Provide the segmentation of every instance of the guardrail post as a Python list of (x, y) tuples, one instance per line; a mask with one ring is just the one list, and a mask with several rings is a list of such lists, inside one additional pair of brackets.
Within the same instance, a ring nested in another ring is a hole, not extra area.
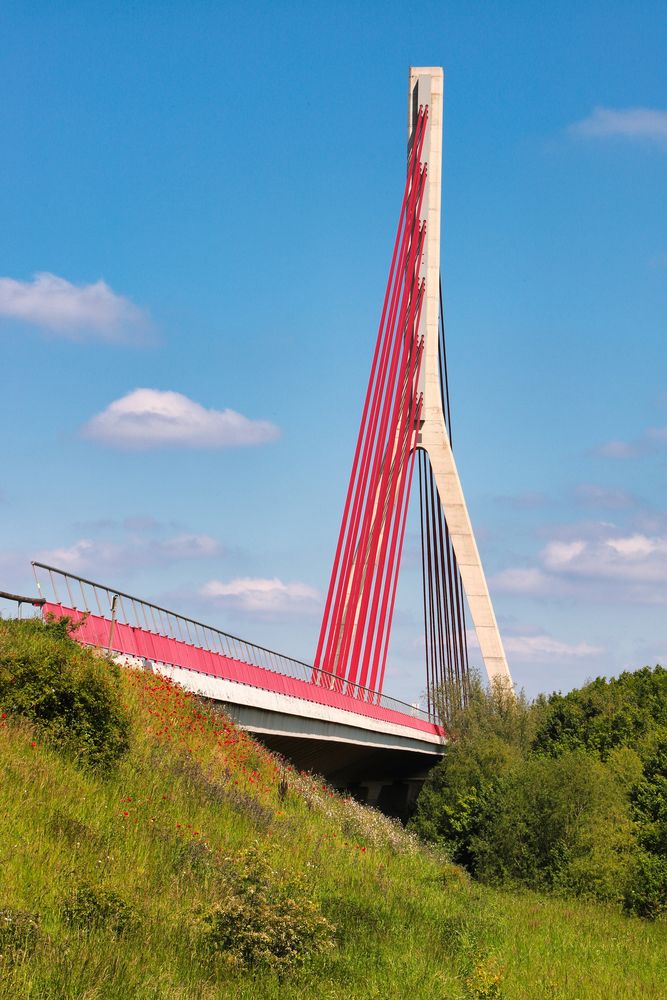
[(118, 598), (118, 594), (114, 594), (111, 603), (111, 618), (109, 634), (108, 655), (111, 656), (112, 652), (113, 636), (116, 619), (116, 607)]

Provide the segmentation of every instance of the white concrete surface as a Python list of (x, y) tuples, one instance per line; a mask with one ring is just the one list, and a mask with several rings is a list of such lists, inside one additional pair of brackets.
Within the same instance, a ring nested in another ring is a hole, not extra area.
[(445, 742), (440, 736), (413, 728), (315, 702), (258, 688), (167, 664), (121, 654), (113, 657), (119, 664), (148, 668), (175, 681), (187, 690), (222, 703), (243, 728), (259, 733), (268, 733), (352, 743), (376, 748), (413, 750), (423, 753), (441, 754)]
[(441, 67), (411, 67), (409, 76), (408, 135), (412, 134), (415, 117), (420, 105), (428, 105), (429, 111), (422, 160), (429, 165), (421, 218), (428, 222), (422, 264), (422, 276), (426, 278), (425, 300), (420, 321), (420, 331), (424, 337), (424, 354), (420, 384), (424, 398), (418, 446), (427, 452), (458, 564), (468, 605), (489, 679), (500, 679), (511, 684), (511, 677), (459, 476), (447, 433), (442, 406), (439, 369), (439, 334), (438, 330), (442, 168), (443, 93), (444, 76)]

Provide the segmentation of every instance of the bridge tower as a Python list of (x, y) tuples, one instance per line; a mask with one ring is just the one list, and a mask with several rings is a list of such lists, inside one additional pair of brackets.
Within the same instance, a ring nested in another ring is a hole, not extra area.
[(422, 267), (426, 282), (425, 303), (421, 318), (424, 347), (421, 389), (424, 399), (417, 445), (428, 457), (481, 652), (489, 679), (511, 680), (503, 646), (451, 445), (451, 418), (448, 410), (448, 393), (444, 339), (440, 334), (440, 326), (444, 327), (440, 286), (440, 256), (443, 105), (443, 69), (430, 68), (410, 68), (409, 80), (408, 143), (415, 134), (419, 104), (429, 108), (423, 154), (428, 170), (422, 215), (427, 224)]
[(418, 456), (425, 645), (429, 709), (446, 708), (466, 701), (468, 661), (464, 592), (489, 679), (512, 683), (503, 646), (453, 454), (440, 269), (443, 97), (443, 70), (438, 67), (418, 67), (409, 70), (408, 119), (408, 169), (391, 266), (314, 666), (332, 672), (340, 689), (368, 699), (382, 688), (414, 466)]

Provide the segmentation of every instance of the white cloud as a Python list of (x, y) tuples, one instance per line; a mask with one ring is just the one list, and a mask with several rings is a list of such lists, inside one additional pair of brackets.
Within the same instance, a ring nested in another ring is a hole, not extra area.
[(579, 540), (569, 542), (554, 541), (548, 544), (543, 551), (543, 561), (546, 567), (551, 570), (558, 570), (564, 567), (569, 567), (584, 550), (586, 545), (585, 541)]
[(121, 341), (148, 326), (148, 315), (129, 300), (115, 292), (102, 280), (86, 285), (74, 285), (65, 279), (49, 273), (36, 273), (31, 281), (22, 281), (0, 276), (0, 317), (22, 321), (73, 338), (89, 337), (110, 341)]
[(604, 652), (603, 647), (595, 646), (585, 642), (571, 644), (556, 639), (548, 635), (509, 635), (504, 638), (504, 644), (508, 655), (520, 659), (532, 660), (547, 657), (552, 657), (560, 659), (575, 658), (579, 659), (599, 655)]
[(497, 574), (492, 581), (493, 589), (506, 593), (573, 598), (577, 600), (618, 603), (667, 604), (667, 532), (650, 533), (636, 530), (624, 531), (612, 524), (600, 523), (596, 526), (580, 525), (581, 535), (566, 541), (555, 539), (545, 545), (539, 556), (539, 567), (511, 567)]
[(619, 510), (627, 509), (638, 505), (638, 499), (624, 490), (597, 486), (592, 484), (582, 484), (575, 489), (575, 497), (578, 503), (582, 506), (594, 509)]
[[(503, 643), (506, 653), (514, 659), (520, 660), (533, 661), (552, 657), (560, 660), (567, 659), (578, 659), (596, 656), (604, 652), (603, 647), (593, 645), (585, 642), (569, 643), (556, 639), (550, 635), (539, 630), (528, 629), (528, 634), (513, 634), (507, 631), (503, 635)], [(479, 649), (479, 642), (473, 629), (467, 631), (468, 646), (475, 649)]]
[(654, 540), (640, 534), (636, 534), (628, 537), (609, 538), (606, 543), (612, 551), (625, 558), (644, 557), (653, 554), (654, 552), (663, 550), (667, 555), (667, 545), (665, 540)]
[(44, 550), (37, 555), (37, 560), (82, 575), (92, 574), (97, 578), (102, 574), (111, 571), (127, 572), (135, 568), (169, 564), (180, 561), (211, 558), (222, 555), (222, 547), (217, 540), (207, 535), (183, 534), (160, 539), (148, 538), (137, 535), (121, 542), (83, 538), (70, 545)]
[(104, 410), (90, 419), (82, 429), (83, 436), (115, 447), (140, 450), (163, 446), (175, 446), (195, 448), (220, 448), (258, 445), (277, 439), (280, 430), (268, 421), (252, 420), (230, 409), (220, 410), (207, 409), (180, 393), (146, 388), (139, 388), (114, 401)]
[(597, 450), (597, 454), (603, 457), (615, 459), (625, 459), (635, 457), (641, 453), (642, 447), (641, 441), (627, 442), (620, 440), (612, 440), (600, 446)]
[(551, 588), (551, 582), (548, 576), (537, 568), (528, 568), (514, 567), (501, 571), (493, 576), (491, 583), (494, 591), (505, 593), (528, 594), (539, 594), (548, 592)]
[[(592, 581), (599, 580), (648, 583), (653, 582), (667, 581), (667, 537), (656, 536), (651, 537), (641, 533), (633, 533), (628, 535), (610, 534), (603, 538), (588, 540), (581, 539), (572, 543), (552, 542), (545, 547), (541, 554), (543, 564), (546, 569), (567, 578), (584, 578)], [(667, 602), (667, 590), (663, 596)]]
[(599, 456), (614, 459), (627, 459), (649, 454), (667, 445), (667, 427), (649, 427), (640, 436), (631, 441), (613, 440), (602, 445), (595, 451)]
[(574, 134), (585, 137), (602, 138), (620, 137), (630, 139), (645, 139), (667, 143), (667, 110), (640, 107), (620, 109), (596, 107), (588, 117), (571, 125), (568, 130)]
[(286, 583), (276, 577), (270, 579), (244, 577), (225, 582), (218, 580), (212, 580), (203, 585), (200, 590), (201, 596), (208, 598), (219, 604), (226, 605), (241, 611), (252, 613), (297, 613), (312, 612), (319, 609), (320, 596), (318, 591), (306, 584), (299, 582)]

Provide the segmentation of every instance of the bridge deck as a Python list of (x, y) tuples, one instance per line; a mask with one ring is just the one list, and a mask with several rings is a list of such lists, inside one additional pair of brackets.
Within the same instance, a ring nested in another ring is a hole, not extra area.
[(317, 705), (353, 713), (362, 727), (365, 716), (369, 724), (380, 722), (409, 729), (430, 739), (442, 740), (446, 736), (442, 727), (412, 711), (409, 705), (389, 707), (381, 702), (382, 695), (369, 691), (364, 699), (333, 688), (334, 679), (329, 676), (327, 684), (315, 683), (247, 662), (192, 644), (129, 624), (110, 619), (58, 603), (45, 602), (42, 609), (44, 615), (66, 616), (78, 625), (72, 636), (81, 644), (106, 649), (110, 646), (113, 653), (204, 675), (304, 702), (311, 702), (317, 715)]

